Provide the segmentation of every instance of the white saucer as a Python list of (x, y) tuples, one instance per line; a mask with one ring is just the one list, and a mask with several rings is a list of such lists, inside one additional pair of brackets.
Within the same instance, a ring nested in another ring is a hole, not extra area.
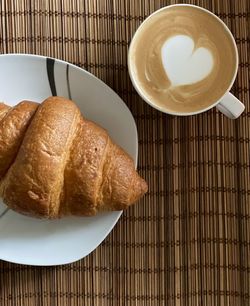
[[(71, 97), (77, 104), (85, 117), (94, 121), (106, 129), (113, 140), (128, 152), (137, 163), (138, 142), (136, 126), (131, 113), (119, 96), (105, 84), (90, 73), (71, 64), (62, 61), (34, 55), (8, 54), (10, 55), (0, 55), (0, 100), (10, 105), (14, 105), (25, 99), (40, 102), (52, 94), (60, 96)], [(33, 265), (58, 265), (73, 262), (89, 254), (100, 244), (113, 228), (121, 215), (121, 212), (114, 212), (102, 213), (94, 217), (79, 218), (75, 217), (70, 217), (55, 221), (35, 219), (18, 214), (10, 210), (6, 211), (6, 207), (0, 199), (0, 259), (17, 263)]]

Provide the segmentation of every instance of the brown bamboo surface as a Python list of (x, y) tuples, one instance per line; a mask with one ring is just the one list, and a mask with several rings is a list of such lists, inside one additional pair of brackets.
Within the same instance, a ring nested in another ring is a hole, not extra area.
[(202, 6), (217, 14), (230, 28), (236, 39), (240, 59), (239, 72), (232, 92), (246, 104), (246, 111), (237, 121), (229, 120), (214, 109), (203, 114), (186, 118), (171, 117), (152, 109), (138, 97), (130, 82), (127, 69), (127, 51), (132, 35), (145, 17), (155, 10), (165, 5), (179, 3), (184, 1), (136, 0), (0, 0), (0, 53), (20, 52), (47, 55), (68, 61), (86, 69), (102, 79), (118, 93), (127, 104), (136, 119), (139, 136), (139, 171), (149, 183), (149, 192), (139, 204), (125, 212), (113, 231), (91, 255), (73, 264), (55, 267), (32, 267), (0, 262), (0, 305), (20, 305), (24, 306), (39, 305), (167, 305), (246, 306), (250, 305), (250, 133), (249, 121), (250, 111), (249, 91), (250, 59), (250, 0), (191, 0), (186, 2)]

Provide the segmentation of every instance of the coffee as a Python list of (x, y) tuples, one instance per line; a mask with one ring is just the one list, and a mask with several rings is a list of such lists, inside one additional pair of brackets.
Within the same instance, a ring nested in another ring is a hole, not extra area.
[(229, 88), (234, 78), (235, 72), (237, 68), (237, 55), (234, 42), (230, 33), (220, 21), (214, 16), (205, 10), (192, 6), (179, 5), (160, 10), (148, 18), (138, 30), (130, 46), (129, 53), (129, 68), (132, 79), (143, 96), (153, 104), (164, 111), (175, 113), (189, 113), (196, 112), (208, 108), (219, 100)]

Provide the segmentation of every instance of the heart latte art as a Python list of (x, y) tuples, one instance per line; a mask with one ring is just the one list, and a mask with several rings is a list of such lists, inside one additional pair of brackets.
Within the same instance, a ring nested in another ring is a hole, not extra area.
[(221, 98), (230, 85), (234, 74), (237, 63), (237, 57), (234, 45), (229, 33), (225, 29), (224, 25), (215, 17), (204, 10), (190, 6), (173, 6), (159, 11), (146, 20), (136, 33), (130, 46), (129, 55), (129, 66), (133, 81), (148, 100), (160, 108), (169, 112), (174, 112), (189, 113), (201, 110), (212, 105)]
[(206, 48), (202, 47), (195, 49), (194, 41), (189, 36), (183, 35), (178, 35), (168, 39), (164, 44), (161, 51), (162, 62), (167, 76), (172, 86), (176, 86), (192, 84), (196, 83), (202, 80), (208, 76), (212, 70), (214, 64), (213, 57), (210, 51)]

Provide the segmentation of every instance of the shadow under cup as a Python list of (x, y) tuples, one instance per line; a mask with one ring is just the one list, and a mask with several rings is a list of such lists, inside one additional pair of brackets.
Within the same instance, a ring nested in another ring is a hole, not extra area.
[(225, 24), (214, 14), (202, 8), (191, 5), (172, 5), (161, 9), (153, 13), (140, 25), (133, 38), (129, 47), (128, 62), (129, 73), (133, 84), (140, 96), (150, 105), (163, 112), (175, 115), (193, 115), (207, 110), (218, 104), (223, 97), (231, 89), (237, 73), (238, 63), (238, 54), (236, 44), (231, 33)]

